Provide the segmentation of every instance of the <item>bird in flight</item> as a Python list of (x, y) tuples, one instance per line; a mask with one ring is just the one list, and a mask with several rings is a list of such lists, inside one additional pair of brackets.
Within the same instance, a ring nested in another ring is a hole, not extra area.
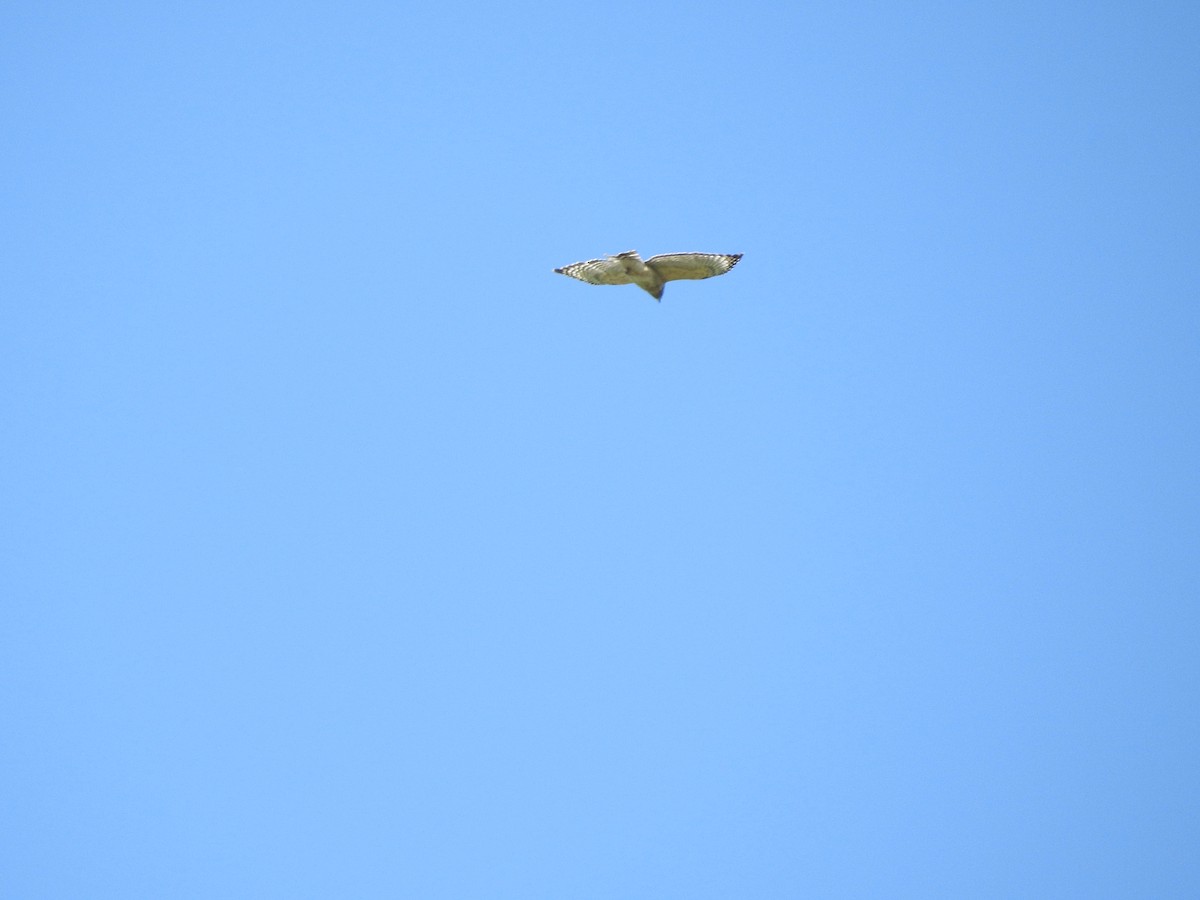
[(726, 273), (738, 263), (743, 254), (676, 253), (657, 255), (643, 261), (637, 252), (631, 250), (611, 256), (571, 264), (553, 271), (591, 284), (604, 285), (635, 284), (650, 293), (657, 301), (661, 301), (666, 282), (687, 279), (702, 279)]

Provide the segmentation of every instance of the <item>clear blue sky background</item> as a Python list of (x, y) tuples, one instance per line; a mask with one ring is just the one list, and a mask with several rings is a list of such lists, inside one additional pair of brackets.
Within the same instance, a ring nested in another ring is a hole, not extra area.
[[(443, 898), (1194, 897), (1200, 894), (1200, 12), (1195, 3), (787, 4), (167, 3), (12, 4), (0, 13), (1, 452), (0, 895), (16, 898), (399, 897)], [(554, 266), (628, 249), (746, 253), (726, 277), (670, 285), (661, 306), (634, 287), (593, 287), (552, 274)]]

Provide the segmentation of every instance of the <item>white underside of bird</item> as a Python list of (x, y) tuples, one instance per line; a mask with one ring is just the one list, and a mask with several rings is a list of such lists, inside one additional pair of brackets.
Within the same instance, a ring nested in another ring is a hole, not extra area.
[(604, 285), (634, 284), (651, 294), (657, 300), (661, 300), (665, 283), (669, 281), (702, 279), (726, 273), (738, 263), (743, 254), (680, 253), (660, 254), (643, 261), (636, 251), (632, 250), (602, 258), (571, 264), (553, 271), (591, 284)]

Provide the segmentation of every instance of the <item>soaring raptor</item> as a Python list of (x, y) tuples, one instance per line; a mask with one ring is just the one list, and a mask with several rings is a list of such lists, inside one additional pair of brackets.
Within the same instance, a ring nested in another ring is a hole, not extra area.
[(666, 282), (687, 279), (702, 279), (726, 273), (738, 263), (743, 254), (676, 253), (657, 255), (643, 261), (635, 250), (610, 256), (571, 264), (553, 271), (591, 284), (604, 285), (635, 284), (650, 293), (657, 301), (661, 300)]

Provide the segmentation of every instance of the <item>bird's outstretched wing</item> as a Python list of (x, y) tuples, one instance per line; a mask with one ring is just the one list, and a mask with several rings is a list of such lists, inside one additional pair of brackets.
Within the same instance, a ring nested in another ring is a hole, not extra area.
[(553, 271), (591, 284), (602, 285), (621, 285), (634, 283), (620, 262), (612, 258), (603, 258), (573, 263)]
[(696, 279), (702, 279), (726, 273), (735, 266), (743, 254), (673, 253), (654, 256), (646, 260), (646, 265), (657, 271), (664, 281)]

